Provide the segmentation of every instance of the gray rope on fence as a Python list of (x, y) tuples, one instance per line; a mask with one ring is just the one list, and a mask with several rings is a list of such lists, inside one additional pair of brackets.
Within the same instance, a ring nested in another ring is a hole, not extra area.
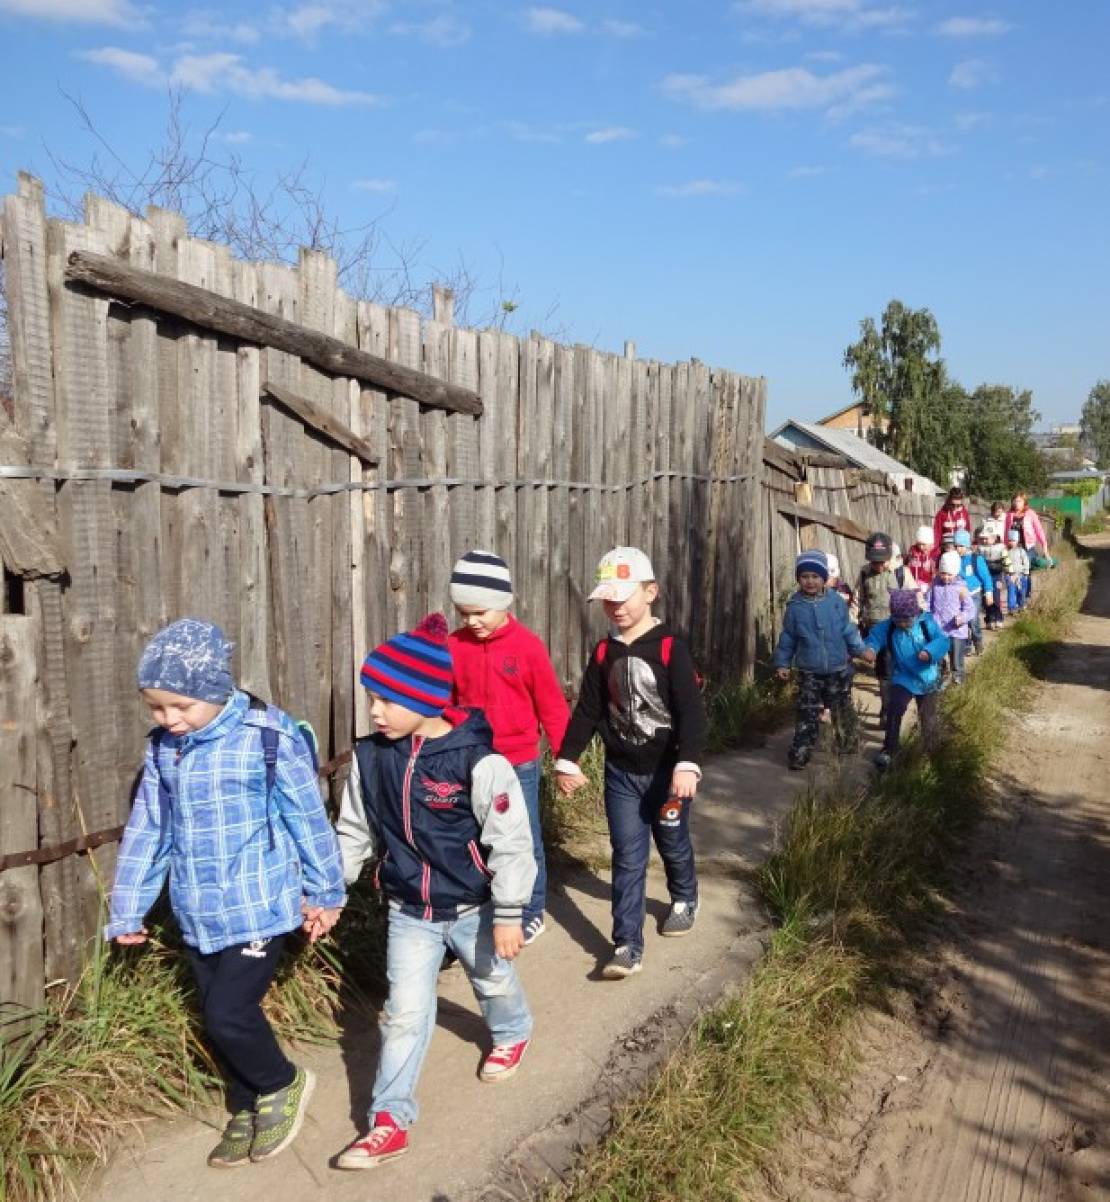
[(329, 483), (307, 488), (270, 485), (244, 481), (223, 481), (132, 469), (90, 467), (55, 468), (21, 465), (0, 465), (0, 478), (53, 480), (58, 482), (81, 481), (105, 481), (125, 484), (156, 483), (167, 489), (189, 489), (204, 488), (226, 493), (306, 498), (352, 492), (464, 487), (487, 488), (528, 487), (539, 488), (563, 488), (573, 491), (618, 492), (644, 486), (658, 480), (673, 479), (713, 484), (730, 484), (752, 479), (753, 473), (723, 476), (667, 471), (655, 472), (636, 480), (618, 483), (611, 483), (547, 479), (485, 479), (457, 477), (442, 477)]

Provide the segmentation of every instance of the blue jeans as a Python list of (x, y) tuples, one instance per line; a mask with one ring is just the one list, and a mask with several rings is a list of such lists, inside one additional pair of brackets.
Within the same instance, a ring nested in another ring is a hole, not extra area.
[(437, 1003), (437, 980), (445, 949), (450, 948), (457, 956), (467, 974), (495, 1045), (515, 1043), (530, 1037), (533, 1022), (518, 974), (511, 962), (499, 958), (493, 950), (493, 906), (487, 903), (444, 923), (409, 917), (391, 903), (388, 921), (387, 964), (389, 994), (380, 1019), (381, 1051), (372, 1094), (370, 1120), (379, 1111), (388, 1111), (401, 1127), (407, 1128), (417, 1119), (416, 1085), (435, 1026)]
[(542, 834), (542, 827), (539, 800), (540, 764), (536, 760), (513, 766), (525, 799), (531, 831), (536, 869), (536, 876), (530, 900), (524, 908), (522, 919), (525, 926), (534, 918), (543, 916), (545, 909), (547, 874)]
[(1011, 614), (1022, 609), (1026, 598), (1027, 576), (1019, 576), (1017, 584), (1012, 577), (1008, 579), (1007, 587), (1008, 591), (1008, 609)]
[(689, 831), (690, 801), (680, 802), (677, 817), (660, 813), (669, 800), (673, 765), (665, 762), (651, 775), (636, 775), (617, 769), (607, 762), (605, 768), (605, 807), (612, 851), (612, 889), (613, 941), (616, 946), (627, 946), (640, 955), (643, 950), (643, 929), (646, 905), (646, 878), (652, 837), (664, 864), (668, 889), (672, 902), (697, 903), (698, 890), (693, 849)]
[(949, 657), (954, 682), (958, 684), (963, 682), (965, 673), (964, 662), (968, 639), (950, 636), (950, 648)]

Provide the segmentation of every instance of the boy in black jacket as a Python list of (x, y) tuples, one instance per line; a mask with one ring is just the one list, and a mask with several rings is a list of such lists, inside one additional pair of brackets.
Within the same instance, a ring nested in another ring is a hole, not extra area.
[(659, 593), (649, 558), (637, 548), (618, 547), (601, 559), (590, 600), (602, 600), (611, 628), (610, 636), (598, 644), (585, 673), (578, 700), (556, 763), (560, 789), (567, 797), (587, 782), (576, 762), (597, 730), (605, 746), (605, 805), (612, 849), (612, 897), (614, 954), (602, 971), (607, 979), (621, 979), (641, 970), (647, 870), (652, 836), (663, 862), (672, 905), (660, 933), (680, 937), (693, 929), (698, 903), (697, 877), (689, 828), (689, 810), (701, 776), (699, 765), (707, 724), (695, 668), (686, 643), (650, 611)]

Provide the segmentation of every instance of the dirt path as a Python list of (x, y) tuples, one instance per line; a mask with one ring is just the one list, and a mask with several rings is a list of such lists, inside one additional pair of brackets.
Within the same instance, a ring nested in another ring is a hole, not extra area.
[(694, 815), (702, 901), (696, 932), (686, 940), (659, 939), (653, 929), (666, 911), (662, 873), (651, 872), (645, 971), (625, 982), (604, 982), (596, 971), (609, 950), (608, 873), (577, 872), (557, 882), (549, 901), (549, 931), (519, 962), (537, 1025), (535, 1039), (522, 1072), (503, 1087), (484, 1086), (475, 1079), (485, 1034), (466, 980), (457, 969), (441, 977), (439, 1020), (419, 1089), (422, 1114), (405, 1160), (367, 1173), (342, 1173), (329, 1164), (364, 1121), (376, 1055), (376, 1032), (362, 1024), (346, 1031), (338, 1049), (315, 1050), (298, 1058), (315, 1069), (319, 1081), (304, 1130), (293, 1148), (274, 1163), (220, 1174), (203, 1163), (223, 1118), (152, 1123), (82, 1195), (94, 1202), (209, 1202), (214, 1195), (237, 1202), (276, 1202), (387, 1197), (392, 1202), (447, 1202), (482, 1192), (496, 1179), (499, 1199), (525, 1192), (527, 1182), (572, 1161), (578, 1144), (603, 1129), (612, 1102), (644, 1080), (697, 1011), (746, 978), (762, 949), (767, 920), (749, 882), (752, 870), (767, 856), (778, 824), (807, 778), (785, 768), (789, 732), (782, 732), (763, 749), (717, 757), (709, 763)]
[(867, 1026), (868, 1053), (835, 1130), (809, 1134), (801, 1163), (793, 1165), (777, 1196), (816, 1202), (853, 1199), (875, 1202), (1074, 1202), (1110, 1198), (1110, 744), (1110, 538), (1091, 543), (1097, 557), (1094, 583), (1075, 630), (1049, 669), (1033, 712), (1014, 726), (998, 780), (1001, 817), (984, 825), (972, 851), (953, 924), (954, 943), (901, 1016), (875, 1017)]

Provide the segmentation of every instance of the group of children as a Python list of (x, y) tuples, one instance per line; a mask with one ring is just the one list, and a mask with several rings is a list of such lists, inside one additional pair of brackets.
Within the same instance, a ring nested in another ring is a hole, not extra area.
[(139, 662), (136, 683), (155, 723), (119, 856), (105, 937), (127, 946), (147, 941), (145, 919), (168, 878), (170, 902), (181, 930), (209, 1043), (227, 1078), (230, 1119), (207, 1163), (230, 1169), (270, 1159), (296, 1139), (314, 1086), (313, 1074), (287, 1060), (261, 1006), (289, 936), (299, 928), (314, 942), (339, 922), (348, 892), (369, 860), (388, 907), (386, 1000), (367, 1130), (338, 1155), (338, 1168), (372, 1168), (405, 1153), (417, 1113), (416, 1085), (435, 1025), (437, 976), (447, 956), (458, 959), (470, 980), (492, 1040), (477, 1072), (483, 1083), (503, 1083), (517, 1071), (532, 1038), (533, 1019), (513, 960), (545, 931), (545, 873), (539, 801), (541, 730), (556, 756), (557, 787), (568, 797), (588, 783), (577, 762), (596, 731), (605, 746), (605, 807), (612, 849), (613, 950), (600, 975), (616, 981), (640, 971), (644, 950), (647, 866), (653, 839), (663, 861), (671, 903), (659, 934), (680, 937), (692, 931), (698, 910), (698, 884), (689, 824), (707, 726), (699, 681), (686, 641), (651, 612), (660, 590), (646, 554), (620, 546), (601, 559), (590, 599), (603, 605), (610, 632), (593, 649), (572, 715), (542, 641), (513, 617), (509, 566), (491, 552), (471, 551), (455, 564), (449, 590), (461, 624), (452, 634), (441, 613), (371, 649), (360, 670), (374, 733), (356, 741), (337, 824), (331, 826), (320, 794), (313, 738), (287, 715), (235, 686), (231, 672), (232, 646), (216, 625), (187, 618), (173, 623), (151, 639)]
[(772, 662), (782, 680), (796, 670), (798, 690), (795, 736), (787, 758), (791, 769), (804, 769), (817, 743), (823, 711), (830, 713), (838, 751), (852, 751), (857, 745), (851, 690), (854, 657), (874, 665), (879, 680), (884, 741), (875, 763), (885, 770), (898, 748), (903, 717), (911, 702), (916, 701), (926, 747), (934, 746), (937, 732), (937, 695), (946, 683), (963, 683), (968, 645), (976, 653), (982, 648), (982, 629), (999, 629), (1005, 618), (1001, 601), (1005, 592), (1007, 614), (1019, 613), (1031, 595), (1031, 567), (1051, 564), (1043, 526), (1022, 493), (1015, 494), (1008, 509), (999, 501), (992, 506), (991, 516), (975, 531), (962, 489), (952, 488), (931, 526), (921, 525), (905, 558), (887, 533), (875, 532), (865, 541), (865, 562), (852, 589), (841, 582), (836, 558), (814, 549), (800, 553), (794, 567), (799, 590), (789, 600)]

